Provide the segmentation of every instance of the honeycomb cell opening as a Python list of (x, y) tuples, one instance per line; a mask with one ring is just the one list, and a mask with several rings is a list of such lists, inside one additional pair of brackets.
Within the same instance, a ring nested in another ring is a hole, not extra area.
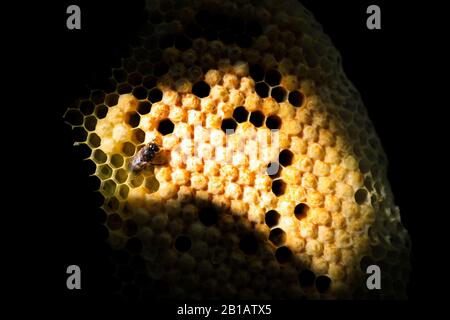
[(113, 213), (108, 215), (106, 224), (110, 230), (118, 230), (122, 228), (123, 221), (120, 215), (116, 213)]
[(272, 130), (276, 130), (280, 128), (282, 123), (282, 122), (281, 118), (275, 115), (270, 115), (272, 116), (267, 117), (266, 122), (266, 127)]
[(128, 117), (127, 122), (132, 128), (136, 128), (139, 125), (140, 121), (140, 117), (139, 113), (135, 112), (131, 112), (130, 114), (129, 112), (127, 119)]
[(286, 190), (286, 184), (283, 180), (279, 179), (272, 182), (272, 191), (276, 196), (280, 196), (284, 194)]
[(286, 246), (281, 246), (283, 247), (279, 247), (275, 252), (275, 256), (277, 261), (282, 264), (286, 263), (291, 261), (293, 256), (292, 251)]
[(280, 215), (276, 210), (269, 210), (265, 215), (265, 222), (269, 228), (270, 227), (276, 226), (279, 223)]
[(240, 250), (242, 250), (245, 254), (250, 255), (254, 254), (257, 252), (258, 248), (258, 240), (256, 236), (252, 233), (248, 233), (241, 238), (239, 245)]
[(108, 107), (105, 105), (101, 104), (101, 105), (96, 106), (95, 110), (95, 114), (98, 119), (102, 119), (105, 118), (108, 112)]
[(191, 248), (192, 244), (190, 237), (183, 235), (181, 235), (177, 237), (175, 241), (175, 249), (179, 251), (180, 252), (186, 252)]
[(281, 80), (281, 76), (280, 72), (274, 69), (270, 70), (268, 70), (265, 75), (265, 82), (270, 86), (276, 86), (280, 84)]
[(194, 84), (192, 88), (192, 93), (197, 96), (197, 97), (202, 98), (209, 96), (210, 90), (210, 86), (204, 81), (199, 81), (195, 83)]
[(153, 88), (155, 89), (150, 90), (148, 94), (148, 100), (154, 103), (161, 101), (163, 94), (161, 90), (157, 88)]
[(316, 277), (316, 283), (315, 281), (316, 288), (320, 293), (324, 293), (327, 292), (330, 287), (331, 283), (331, 279), (327, 276), (323, 275)]
[(246, 122), (248, 119), (249, 112), (242, 106), (238, 106), (233, 112), (233, 118), (239, 123)]
[(296, 206), (294, 209), (294, 213), (295, 217), (299, 220), (303, 219), (307, 214), (308, 213), (309, 207), (308, 205), (304, 203), (301, 203), (297, 205)]
[(282, 166), (286, 167), (291, 165), (293, 160), (293, 154), (290, 150), (286, 149), (285, 149), (281, 151), (279, 155), (279, 162)]
[(303, 94), (301, 92), (297, 91), (293, 91), (289, 93), (288, 98), (289, 103), (295, 107), (301, 107), (302, 103), (303, 105), (304, 98)]
[(272, 88), (271, 93), (271, 97), (273, 98), (279, 103), (283, 102), (286, 98), (287, 91), (286, 93), (286, 91), (283, 87), (279, 86), (278, 87)]
[(355, 193), (354, 198), (356, 203), (360, 205), (366, 202), (367, 200), (368, 194), (367, 190), (363, 189), (358, 189)]
[(286, 241), (287, 236), (284, 230), (280, 228), (275, 228), (271, 230), (269, 235), (269, 239), (275, 246), (279, 246), (283, 245)]
[(255, 92), (262, 98), (266, 98), (269, 96), (269, 92), (270, 88), (265, 82), (257, 82), (255, 86)]
[(172, 133), (174, 130), (174, 126), (173, 122), (169, 119), (165, 119), (161, 121), (160, 122), (158, 126), (158, 130), (162, 135), (166, 135)]
[(264, 73), (265, 75), (264, 69), (261, 65), (257, 64), (253, 64), (249, 66), (249, 74), (252, 79), (256, 82), (262, 81), (264, 78)]
[(260, 127), (263, 125), (265, 116), (264, 115), (261, 111), (255, 111), (250, 114), (250, 119), (249, 121), (256, 127)]
[(111, 165), (115, 168), (121, 168), (124, 162), (124, 157), (119, 154), (113, 154), (111, 157), (110, 161)]
[(281, 172), (282, 168), (278, 162), (273, 162), (269, 163), (266, 169), (267, 176), (268, 174), (270, 178), (274, 179), (278, 178), (281, 174)]
[(140, 115), (145, 115), (149, 113), (151, 109), (151, 103), (147, 101), (141, 101), (138, 106), (137, 110)]
[(308, 269), (304, 269), (306, 270), (302, 270), (299, 275), (299, 284), (303, 287), (309, 287), (314, 285), (316, 277), (315, 273)]
[(148, 92), (146, 88), (142, 86), (137, 86), (139, 87), (135, 87), (132, 92), (133, 96), (140, 100), (142, 99), (146, 99), (148, 94)]
[(237, 125), (236, 121), (233, 119), (231, 118), (227, 118), (222, 120), (221, 128), (228, 136), (228, 134), (232, 134), (236, 131)]

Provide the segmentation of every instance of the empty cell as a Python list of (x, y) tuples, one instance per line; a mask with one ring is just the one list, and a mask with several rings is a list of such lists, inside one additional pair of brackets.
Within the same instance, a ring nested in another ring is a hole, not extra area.
[(140, 115), (144, 115), (149, 113), (151, 109), (151, 103), (147, 101), (140, 101), (137, 110)]
[(283, 246), (281, 247), (280, 247), (276, 250), (275, 255), (276, 259), (278, 262), (283, 264), (288, 262), (291, 261), (292, 257), (292, 252), (288, 247), (284, 246)]
[(97, 124), (97, 120), (95, 116), (89, 116), (85, 118), (84, 122), (84, 126), (86, 130), (91, 131), (95, 130), (96, 124)]
[(144, 142), (145, 140), (145, 132), (141, 129), (137, 128), (133, 130), (132, 135), (133, 142), (136, 144), (140, 144)]
[(134, 155), (135, 151), (135, 147), (132, 143), (128, 142), (125, 142), (122, 147), (122, 153), (126, 156), (130, 157)]
[(119, 95), (115, 93), (109, 93), (111, 94), (107, 94), (105, 98), (105, 105), (111, 107), (117, 105), (118, 99), (119, 99)]
[(100, 149), (97, 149), (93, 151), (92, 156), (93, 160), (98, 164), (100, 164), (105, 163), (107, 159), (107, 155)]
[(260, 127), (263, 125), (265, 117), (263, 113), (260, 111), (255, 111), (250, 114), (250, 119), (249, 119), (252, 124), (256, 127)]
[(240, 240), (239, 247), (245, 254), (250, 255), (254, 254), (257, 252), (258, 248), (258, 240), (254, 233), (246, 233)]
[(264, 82), (257, 82), (255, 86), (255, 91), (261, 98), (265, 98), (269, 96), (269, 91), (270, 87)]
[(142, 185), (143, 181), (144, 181), (144, 177), (141, 175), (137, 175), (139, 176), (135, 176), (131, 177), (129, 183), (130, 183), (130, 187), (135, 188), (136, 188)]
[(148, 100), (153, 103), (155, 103), (161, 101), (163, 94), (161, 90), (157, 88), (154, 88), (150, 90), (148, 94)]
[(140, 121), (140, 115), (136, 112), (130, 112), (132, 113), (128, 113), (127, 118), (127, 123), (133, 128), (137, 127), (139, 125)]
[(264, 78), (264, 69), (261, 65), (257, 64), (253, 64), (249, 66), (249, 74), (255, 82), (258, 82), (263, 80)]
[(124, 183), (127, 179), (128, 178), (128, 174), (126, 170), (122, 169), (119, 169), (115, 171), (114, 178), (118, 183)]
[(115, 168), (119, 168), (123, 166), (124, 161), (123, 157), (119, 154), (113, 154), (111, 157), (110, 161), (111, 165)]
[(282, 168), (280, 166), (278, 162), (273, 162), (269, 163), (266, 169), (266, 173), (273, 179), (277, 178), (280, 176)]
[(80, 104), (80, 111), (85, 115), (90, 115), (93, 113), (94, 109), (95, 106), (93, 102), (89, 100), (83, 100)]
[(308, 205), (304, 203), (301, 203), (297, 205), (296, 206), (294, 209), (294, 214), (296, 218), (300, 220), (304, 218), (306, 215), (309, 209), (309, 207)]
[(75, 127), (74, 129), (73, 127), (72, 133), (74, 140), (74, 141), (79, 142), (85, 142), (87, 138), (87, 131), (82, 127)]
[(275, 246), (279, 246), (283, 245), (286, 241), (287, 236), (285, 232), (285, 231), (280, 228), (275, 228), (271, 230), (269, 235), (269, 239)]
[(309, 287), (314, 285), (315, 279), (316, 278), (315, 273), (308, 269), (304, 269), (306, 270), (302, 270), (299, 275), (299, 284), (303, 287)]
[(166, 63), (162, 62), (160, 62), (156, 64), (153, 69), (153, 72), (155, 76), (160, 77), (167, 73), (169, 69), (169, 67)]
[(235, 120), (231, 118), (227, 118), (222, 120), (221, 129), (227, 134), (233, 134), (235, 131), (237, 127), (237, 124)]
[(279, 179), (272, 182), (272, 191), (276, 196), (280, 196), (284, 194), (286, 189), (286, 184), (283, 180)]
[(290, 150), (286, 149), (285, 149), (281, 151), (279, 155), (279, 163), (283, 166), (288, 166), (292, 164), (293, 158), (293, 154)]
[(201, 98), (207, 97), (209, 95), (210, 91), (210, 86), (204, 81), (199, 81), (195, 83), (194, 84), (192, 88), (192, 93), (198, 97)]
[(133, 88), (130, 84), (126, 83), (121, 83), (119, 84), (118, 84), (116, 89), (117, 93), (121, 95), (123, 94), (127, 94), (132, 92)]
[(138, 64), (137, 69), (138, 72), (145, 75), (146, 74), (150, 74), (152, 73), (153, 67), (151, 63), (147, 62), (142, 62)]
[(161, 121), (160, 122), (158, 126), (158, 130), (162, 135), (166, 135), (172, 133), (174, 129), (174, 125), (172, 121), (169, 119), (165, 119)]
[(141, 84), (143, 80), (142, 74), (138, 72), (134, 72), (130, 74), (129, 74), (127, 78), (127, 82), (131, 85), (133, 86), (137, 86)]
[(120, 185), (119, 189), (119, 193), (118, 193), (120, 198), (124, 200), (126, 200), (128, 196), (129, 192), (129, 188), (130, 189), (126, 184), (121, 184), (123, 185)]
[(157, 83), (157, 78), (153, 76), (145, 76), (142, 81), (143, 86), (148, 89), (152, 89), (152, 88), (156, 87)]
[(362, 204), (367, 201), (368, 192), (364, 189), (358, 189), (355, 193), (354, 197), (357, 204), (361, 205)]
[(105, 97), (105, 93), (101, 90), (95, 90), (91, 92), (90, 99), (93, 103), (95, 105), (103, 103)]
[(134, 88), (132, 94), (138, 99), (145, 99), (147, 98), (148, 92), (146, 88), (142, 86), (139, 86)]
[(266, 120), (265, 125), (266, 123), (266, 127), (272, 130), (276, 130), (280, 128), (282, 123), (281, 118), (275, 115), (272, 115), (266, 118)]
[(74, 126), (83, 124), (83, 116), (79, 110), (68, 110), (64, 116), (64, 119), (70, 124)]
[(200, 206), (198, 213), (198, 216), (201, 223), (206, 226), (211, 226), (217, 223), (219, 216), (219, 214), (217, 210), (213, 205), (207, 204)]
[(101, 191), (104, 196), (108, 197), (114, 195), (116, 187), (116, 183), (112, 180), (108, 180), (104, 181), (101, 187)]
[(281, 80), (281, 75), (278, 70), (273, 69), (266, 72), (264, 80), (270, 86), (276, 86), (280, 84)]
[(191, 240), (188, 236), (184, 235), (181, 235), (177, 237), (174, 244), (177, 251), (178, 250), (180, 252), (186, 252), (191, 248), (192, 244)]
[(278, 224), (279, 223), (280, 215), (276, 210), (269, 210), (265, 215), (265, 224), (266, 222), (267, 226), (272, 227)]
[(286, 98), (286, 91), (283, 87), (279, 86), (278, 87), (272, 88), (271, 93), (271, 97), (273, 98), (279, 103), (283, 102)]
[(159, 187), (160, 187), (160, 183), (159, 182), (154, 176), (150, 176), (145, 179), (145, 187), (149, 193), (153, 193), (157, 191), (158, 191)]
[(325, 293), (329, 288), (331, 284), (331, 280), (328, 276), (322, 275), (317, 277), (315, 283), (317, 290), (321, 293)]
[(303, 94), (299, 91), (293, 91), (289, 93), (288, 98), (289, 103), (293, 105), (295, 107), (301, 107), (302, 103), (303, 105), (304, 98)]
[(247, 121), (249, 112), (242, 106), (240, 106), (236, 108), (233, 113), (233, 118), (239, 123), (245, 122)]
[(98, 167), (98, 172), (97, 174), (99, 175), (100, 179), (108, 179), (112, 174), (112, 170), (110, 166), (106, 165), (101, 165), (103, 166)]
[(102, 119), (106, 117), (108, 111), (108, 107), (106, 105), (102, 104), (95, 106), (95, 115), (98, 119)]
[(123, 223), (123, 221), (120, 215), (116, 213), (112, 213), (108, 215), (106, 223), (107, 227), (111, 230), (117, 230), (121, 228)]
[(101, 142), (101, 140), (99, 136), (95, 133), (90, 133), (88, 137), (88, 143), (91, 147), (96, 148), (100, 146)]

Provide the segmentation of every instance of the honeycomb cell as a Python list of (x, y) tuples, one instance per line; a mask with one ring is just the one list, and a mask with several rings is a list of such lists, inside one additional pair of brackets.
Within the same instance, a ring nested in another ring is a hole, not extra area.
[(210, 86), (204, 81), (197, 81), (192, 87), (192, 93), (198, 97), (200, 98), (204, 98), (210, 95)]
[(268, 70), (265, 75), (264, 81), (270, 86), (276, 86), (280, 84), (281, 80), (281, 76), (280, 72), (274, 69), (270, 70)]
[(160, 77), (164, 75), (168, 72), (169, 68), (169, 67), (166, 63), (162, 62), (158, 62), (154, 67), (154, 71), (153, 72), (155, 76)]
[(124, 156), (130, 157), (134, 155), (135, 151), (135, 147), (132, 143), (128, 142), (125, 142), (122, 147), (122, 152)]
[(265, 215), (265, 223), (270, 227), (276, 226), (279, 223), (280, 215), (276, 210), (269, 210)]
[(130, 188), (125, 184), (121, 185), (120, 185), (119, 189), (119, 193), (118, 193), (120, 198), (124, 200), (126, 200), (128, 196)]
[(95, 149), (92, 154), (94, 162), (98, 163), (96, 164), (101, 164), (106, 162), (107, 160), (107, 155), (100, 149)]
[(322, 275), (317, 277), (315, 283), (317, 290), (321, 293), (325, 293), (329, 288), (331, 284), (331, 280), (328, 276)]
[(101, 192), (107, 197), (114, 195), (116, 188), (116, 183), (112, 180), (107, 180), (105, 181), (104, 181), (101, 187)]
[(114, 178), (118, 184), (123, 183), (127, 180), (128, 176), (128, 172), (123, 169), (119, 169), (115, 171)]
[(192, 241), (191, 240), (188, 236), (182, 235), (181, 235), (177, 237), (174, 244), (176, 249), (180, 252), (188, 252), (192, 245)]
[(299, 91), (291, 91), (288, 96), (288, 100), (290, 104), (291, 104), (295, 107), (301, 107), (303, 103), (304, 99), (304, 98), (303, 94)]
[(122, 228), (122, 223), (123, 223), (122, 219), (120, 215), (116, 213), (113, 213), (108, 215), (106, 224), (110, 230), (117, 230)]
[(281, 151), (279, 155), (279, 162), (282, 166), (286, 167), (291, 165), (293, 160), (293, 154), (290, 150), (286, 149), (285, 149)]
[(138, 106), (137, 111), (140, 115), (145, 115), (149, 113), (151, 109), (151, 103), (147, 101), (141, 101)]
[(85, 142), (87, 138), (88, 134), (86, 130), (82, 127), (75, 127), (74, 129), (73, 127), (72, 133), (74, 141), (79, 142)]
[(133, 88), (130, 84), (126, 83), (120, 83), (119, 85), (118, 83), (116, 90), (119, 95), (125, 94), (132, 93)]
[(110, 161), (111, 165), (115, 168), (119, 168), (123, 166), (124, 160), (123, 156), (119, 154), (113, 154), (111, 157)]
[(139, 87), (135, 87), (132, 92), (133, 96), (134, 96), (138, 99), (146, 99), (148, 95), (148, 92), (146, 88), (142, 86), (137, 86)]
[(287, 237), (285, 232), (280, 228), (275, 228), (270, 231), (269, 240), (276, 246), (280, 246), (284, 244), (285, 244), (286, 240)]
[(265, 73), (264, 69), (261, 65), (257, 64), (254, 64), (249, 67), (249, 74), (253, 79), (256, 82), (262, 81), (264, 79), (264, 75)]
[(94, 103), (90, 100), (85, 100), (81, 102), (79, 108), (82, 114), (85, 116), (91, 115), (93, 112), (95, 107)]
[(265, 123), (266, 127), (272, 130), (276, 130), (280, 128), (282, 123), (281, 118), (275, 115), (272, 115), (267, 117)]
[(286, 184), (283, 180), (279, 179), (280, 180), (274, 180), (272, 183), (272, 191), (276, 196), (280, 196), (284, 194), (286, 190)]
[(306, 270), (302, 270), (299, 275), (299, 284), (303, 287), (310, 287), (314, 285), (315, 284), (315, 280), (316, 278), (315, 273), (308, 269), (304, 269)]
[(101, 142), (100, 138), (97, 134), (93, 133), (90, 133), (88, 137), (88, 143), (92, 148), (96, 148), (100, 146)]
[(145, 140), (145, 133), (142, 129), (136, 128), (137, 129), (133, 130), (132, 138), (133, 143), (138, 144), (136, 145), (143, 143)]
[(87, 131), (94, 131), (96, 127), (97, 121), (96, 117), (94, 116), (89, 116), (85, 118), (84, 122), (84, 126)]
[(237, 124), (235, 120), (231, 118), (227, 118), (222, 121), (221, 128), (228, 136), (228, 134), (232, 134), (236, 131), (237, 125)]
[(112, 170), (110, 166), (106, 165), (101, 165), (103, 166), (99, 166), (97, 170), (98, 173), (97, 173), (99, 177), (103, 180), (108, 179), (112, 174)]
[(199, 219), (201, 223), (208, 227), (213, 225), (217, 223), (218, 221), (219, 216), (217, 210), (214, 206), (210, 205), (204, 205), (202, 206), (201, 206), (198, 212)]
[(142, 175), (138, 175), (138, 176), (133, 177), (129, 180), (130, 186), (130, 187), (135, 188), (136, 188), (142, 185), (143, 181), (144, 181), (144, 177)]
[(65, 120), (70, 124), (74, 126), (78, 125), (82, 125), (84, 120), (83, 116), (81, 112), (77, 110), (68, 110), (64, 116)]
[(118, 83), (126, 81), (127, 77), (127, 73), (124, 69), (118, 68), (120, 69), (113, 69), (112, 73), (113, 75), (114, 81), (115, 79)]
[(161, 121), (160, 122), (158, 126), (158, 130), (162, 135), (166, 135), (172, 133), (174, 129), (174, 125), (172, 121), (169, 119), (165, 119)]
[(154, 88), (150, 90), (148, 94), (148, 100), (153, 103), (154, 103), (158, 102), (162, 100), (163, 94), (161, 90), (157, 88)]
[(286, 246), (283, 246), (276, 249), (275, 254), (276, 259), (279, 263), (283, 264), (291, 261), (293, 255), (291, 250)]
[(128, 114), (127, 124), (128, 123), (132, 128), (136, 128), (139, 125), (140, 121), (140, 117), (139, 113), (136, 112), (132, 112)]
[(309, 210), (309, 206), (308, 205), (304, 203), (299, 203), (301, 204), (296, 205), (294, 209), (294, 213), (295, 217), (299, 220), (303, 219), (307, 214)]
[(283, 87), (279, 86), (278, 87), (272, 88), (271, 93), (271, 97), (273, 98), (279, 103), (283, 102), (286, 98), (287, 91), (286, 93), (286, 91)]
[(91, 92), (90, 99), (94, 105), (94, 106), (103, 103), (103, 102), (105, 98), (105, 93), (101, 90), (94, 90)]
[(263, 125), (265, 117), (263, 113), (260, 111), (255, 111), (250, 114), (250, 120), (249, 118), (250, 123), (251, 123), (256, 127), (260, 127)]
[(105, 100), (104, 102), (106, 106), (111, 107), (116, 105), (118, 101), (119, 97), (119, 95), (115, 93), (110, 93), (105, 96)]
[(367, 190), (363, 189), (359, 189), (355, 192), (355, 196), (354, 196), (356, 203), (360, 205), (366, 202), (367, 198), (368, 195)]
[(256, 236), (252, 233), (248, 233), (243, 236), (240, 241), (239, 246), (240, 250), (241, 250), (247, 255), (252, 255), (256, 253), (258, 249), (258, 240)]
[(269, 92), (270, 88), (265, 82), (257, 82), (255, 86), (255, 91), (261, 98), (265, 98), (269, 96)]
[(128, 219), (124, 221), (122, 229), (125, 235), (129, 237), (131, 237), (137, 234), (138, 230), (138, 226), (134, 220), (132, 219)]
[(133, 86), (137, 86), (141, 85), (143, 81), (143, 77), (141, 73), (137, 72), (132, 72), (134, 73), (130, 73), (127, 78), (127, 82)]
[(152, 89), (152, 88), (156, 87), (157, 83), (157, 78), (151, 75), (149, 76), (145, 76), (142, 81), (142, 85), (146, 88), (148, 89)]
[(97, 119), (101, 119), (105, 118), (108, 112), (108, 107), (106, 105), (102, 104), (95, 106), (95, 117), (96, 115)]
[(239, 123), (246, 122), (248, 119), (248, 111), (242, 106), (238, 106), (233, 112), (233, 118)]

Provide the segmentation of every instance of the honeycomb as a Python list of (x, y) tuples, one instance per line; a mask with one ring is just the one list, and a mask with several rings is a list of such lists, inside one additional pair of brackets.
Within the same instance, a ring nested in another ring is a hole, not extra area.
[[(147, 1), (147, 17), (130, 56), (122, 59), (121, 67), (112, 70), (110, 90), (93, 89), (89, 98), (68, 109), (64, 117), (75, 133), (76, 144), (88, 146), (90, 153), (86, 160), (95, 163), (95, 174), (101, 181), (99, 191), (104, 198), (103, 210), (107, 213), (108, 242), (113, 249), (139, 259), (139, 268), (132, 263), (118, 264), (116, 272), (120, 292), (132, 284), (139, 296), (204, 299), (227, 298), (250, 299), (405, 299), (410, 269), (410, 239), (402, 223), (386, 176), (387, 160), (360, 96), (342, 70), (341, 57), (310, 12), (298, 2), (289, 0), (252, 1), (248, 0)], [(133, 172), (129, 165), (141, 149), (153, 143), (161, 147), (164, 161), (159, 164), (148, 163), (141, 172)], [(381, 268), (381, 290), (368, 290), (366, 286), (366, 267), (373, 263)]]

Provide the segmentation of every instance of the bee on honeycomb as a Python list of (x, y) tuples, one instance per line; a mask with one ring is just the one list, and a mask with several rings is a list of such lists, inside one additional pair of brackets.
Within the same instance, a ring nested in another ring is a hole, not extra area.
[[(219, 0), (147, 1), (148, 19), (140, 34), (140, 44), (133, 48), (131, 57), (122, 59), (122, 67), (112, 70), (111, 80), (116, 86), (111, 92), (93, 90), (89, 99), (66, 111), (65, 120), (76, 130), (83, 131), (84, 143), (92, 150), (89, 160), (96, 164), (95, 175), (102, 181), (98, 191), (103, 195), (110, 246), (142, 258), (146, 276), (161, 288), (151, 293), (160, 297), (205, 299), (216, 298), (260, 299), (326, 299), (405, 298), (409, 272), (410, 239), (402, 223), (386, 176), (387, 160), (358, 92), (343, 73), (340, 56), (311, 14), (297, 0), (237, 1)], [(366, 268), (377, 264), (382, 271), (381, 290), (370, 291), (366, 285)], [(161, 149), (165, 152), (164, 161), (152, 162)], [(95, 107), (88, 113), (82, 107), (87, 103)], [(139, 293), (145, 298), (147, 289), (139, 287)]]

